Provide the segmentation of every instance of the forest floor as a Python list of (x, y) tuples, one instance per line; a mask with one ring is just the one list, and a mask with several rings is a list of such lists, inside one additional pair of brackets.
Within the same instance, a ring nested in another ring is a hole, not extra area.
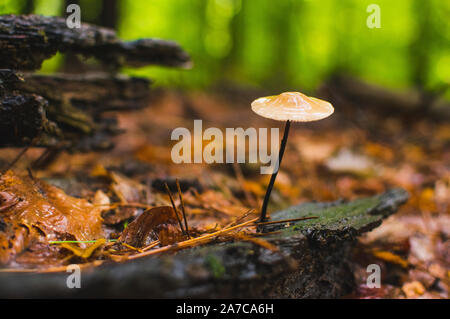
[[(402, 187), (410, 193), (410, 199), (397, 214), (387, 219), (381, 226), (360, 239), (355, 252), (357, 289), (349, 298), (448, 298), (450, 288), (450, 125), (445, 122), (439, 123), (427, 118), (403, 118), (394, 114), (390, 117), (381, 116), (372, 108), (352, 114), (343, 112), (336, 106), (334, 115), (323, 121), (308, 124), (296, 123), (292, 125), (287, 147), (271, 200), (270, 212), (307, 201), (331, 201), (373, 195), (394, 187)], [(75, 154), (61, 154), (49, 167), (32, 172), (36, 177), (61, 176), (98, 175), (104, 170), (117, 170), (125, 175), (142, 183), (149, 177), (162, 179), (177, 178), (186, 183), (198, 184), (208, 190), (201, 194), (202, 200), (210, 206), (188, 211), (188, 216), (195, 226), (195, 215), (203, 214), (204, 223), (208, 209), (221, 210), (226, 214), (242, 215), (250, 208), (260, 208), (270, 175), (259, 174), (259, 164), (174, 164), (171, 159), (171, 146), (176, 143), (169, 138), (173, 129), (183, 127), (193, 130), (194, 119), (203, 119), (203, 130), (209, 127), (225, 128), (282, 127), (283, 123), (264, 119), (253, 113), (250, 108), (251, 97), (229, 94), (195, 92), (161, 91), (153, 96), (151, 107), (119, 116), (120, 126), (127, 132), (117, 137), (115, 150), (103, 153)], [(381, 289), (371, 289), (366, 286), (368, 264), (378, 264), (381, 268)], [(31, 148), (15, 167), (16, 171), (24, 170), (43, 151)], [(2, 159), (6, 162), (15, 156), (19, 150), (2, 150)], [(82, 190), (78, 195), (88, 198), (93, 198), (93, 192)], [(218, 222), (216, 217), (211, 216), (211, 223)]]

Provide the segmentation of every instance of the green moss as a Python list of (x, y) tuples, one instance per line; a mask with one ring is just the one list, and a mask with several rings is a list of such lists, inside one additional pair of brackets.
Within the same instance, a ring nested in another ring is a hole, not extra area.
[(48, 42), (48, 38), (44, 29), (39, 29), (38, 32), (38, 34), (42, 36), (43, 38), (44, 43), (47, 43)]
[(222, 278), (225, 273), (225, 268), (221, 261), (214, 255), (211, 254), (206, 257), (206, 262), (214, 277), (217, 278)]
[[(378, 213), (379, 207), (381, 203), (389, 202), (390, 197), (398, 196), (407, 198), (407, 194), (399, 193), (399, 190), (385, 195), (359, 199), (348, 203), (337, 202), (333, 203), (308, 203), (292, 207), (272, 214), (272, 219), (277, 220), (316, 216), (317, 218), (293, 223), (288, 227), (283, 230), (283, 236), (300, 232), (307, 236), (321, 237), (341, 233), (346, 233), (350, 236), (366, 231), (377, 225), (383, 219), (383, 215)], [(274, 227), (280, 228), (280, 225)]]

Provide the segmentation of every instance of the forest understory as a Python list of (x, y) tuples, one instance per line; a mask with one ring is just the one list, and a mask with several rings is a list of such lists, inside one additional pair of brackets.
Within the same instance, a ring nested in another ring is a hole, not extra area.
[[(414, 118), (394, 109), (387, 116), (377, 108), (360, 106), (356, 109), (346, 104), (336, 107), (337, 112), (334, 116), (319, 123), (293, 125), (283, 164), (276, 181), (269, 212), (273, 212), (299, 203), (315, 201), (326, 202), (342, 199), (349, 200), (378, 194), (395, 187), (403, 187), (411, 196), (397, 213), (390, 217), (378, 228), (360, 238), (354, 251), (356, 287), (350, 298), (448, 298), (450, 283), (450, 170), (450, 127), (445, 120), (437, 121), (429, 116)], [(114, 138), (115, 149), (104, 152), (76, 153), (56, 152), (50, 161), (34, 165), (46, 150), (32, 147), (14, 164), (12, 176), (29, 174), (31, 179), (43, 179), (63, 189), (67, 194), (106, 206), (99, 206), (102, 217), (109, 227), (108, 239), (115, 238), (142, 211), (152, 207), (173, 205), (164, 184), (169, 186), (176, 206), (180, 207), (176, 178), (179, 182), (191, 236), (223, 229), (224, 225), (236, 225), (243, 215), (257, 217), (270, 175), (261, 175), (257, 164), (174, 164), (171, 159), (171, 131), (177, 127), (193, 128), (193, 119), (203, 119), (203, 128), (250, 127), (274, 127), (274, 122), (254, 116), (247, 102), (265, 93), (249, 90), (234, 90), (215, 89), (208, 92), (159, 89), (152, 92), (150, 107), (118, 116), (118, 126), (126, 132)], [(118, 261), (146, 252), (134, 246), (158, 247), (187, 239), (172, 216), (166, 229), (166, 242), (140, 242), (135, 237), (120, 248), (114, 247), (118, 242), (96, 242), (93, 249), (82, 249), (70, 243), (54, 244), (65, 248), (56, 252), (47, 249), (41, 254), (22, 254), (15, 262), (22, 267), (34, 269), (45, 257), (48, 268), (57, 270), (60, 266), (83, 258), (91, 266), (101, 262), (98, 257), (110, 249), (116, 252), (111, 259)], [(227, 240), (250, 240), (268, 249), (277, 250), (271, 244), (258, 239), (255, 228), (244, 228), (230, 234)], [(366, 284), (368, 264), (379, 264), (382, 270), (381, 289), (369, 289)], [(7, 167), (22, 149), (1, 149), (1, 167)], [(358, 112), (358, 117), (349, 116)]]

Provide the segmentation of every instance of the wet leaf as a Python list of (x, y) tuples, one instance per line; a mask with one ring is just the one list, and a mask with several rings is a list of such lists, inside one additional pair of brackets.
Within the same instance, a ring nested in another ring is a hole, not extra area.
[(120, 241), (138, 248), (144, 247), (157, 240), (160, 240), (162, 247), (180, 240), (183, 236), (178, 225), (178, 221), (175, 214), (176, 214), (172, 207), (168, 206), (162, 206), (160, 207), (156, 207), (144, 212), (132, 222), (128, 226), (123, 232), (121, 236)]

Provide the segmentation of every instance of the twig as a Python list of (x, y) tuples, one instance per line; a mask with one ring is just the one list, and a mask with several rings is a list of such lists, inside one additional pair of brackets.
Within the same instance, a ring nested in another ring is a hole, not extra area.
[(3, 171), (4, 172), (6, 172), (14, 167), (14, 166), (18, 161), (28, 150), (32, 145), (32, 144), (24, 147), (19, 153)]
[(144, 250), (144, 252), (150, 249), (155, 247), (161, 243), (159, 242), (161, 241), (158, 240), (154, 241), (147, 246), (142, 249), (143, 252)]
[(123, 242), (120, 242), (120, 244), (132, 250), (138, 251), (140, 253), (144, 252), (143, 250), (128, 244)]
[[(49, 244), (55, 244), (72, 243), (94, 243), (98, 241), (96, 240), (87, 240), (83, 241), (73, 240), (68, 240), (66, 241), (50, 241)], [(116, 239), (110, 239), (106, 241), (109, 242), (115, 242), (118, 240)]]
[(236, 229), (244, 227), (249, 225), (255, 222), (259, 219), (255, 218), (235, 226), (220, 230), (216, 232), (198, 237), (193, 239), (188, 240), (171, 245), (165, 246), (154, 250), (146, 251), (146, 252), (130, 256), (129, 259), (134, 259), (163, 252), (169, 251), (173, 249), (179, 249), (191, 246), (197, 243), (204, 242), (202, 241), (208, 240)]
[(251, 209), (243, 215), (238, 218), (234, 221), (224, 227), (224, 228), (228, 228), (233, 226), (235, 225), (248, 216), (253, 213), (255, 213), (255, 210), (253, 209)]
[(184, 203), (181, 191), (180, 185), (178, 179), (176, 179), (176, 183), (179, 196), (181, 204), (183, 217), (184, 219), (185, 226), (187, 237), (190, 238), (189, 230), (187, 221), (187, 217), (186, 216)]
[(267, 225), (281, 223), (285, 223), (299, 221), (312, 219), (316, 219), (320, 217), (317, 216), (313, 216), (309, 217), (305, 217), (289, 219), (280, 220), (274, 221), (263, 222), (259, 222), (258, 221), (257, 226), (263, 225)]
[(183, 234), (184, 233), (186, 236), (186, 233), (184, 229), (181, 221), (178, 215), (176, 207), (170, 190), (168, 185), (166, 181), (164, 184), (167, 192), (170, 198), (171, 203), (178, 221), (179, 223), (180, 228)]

